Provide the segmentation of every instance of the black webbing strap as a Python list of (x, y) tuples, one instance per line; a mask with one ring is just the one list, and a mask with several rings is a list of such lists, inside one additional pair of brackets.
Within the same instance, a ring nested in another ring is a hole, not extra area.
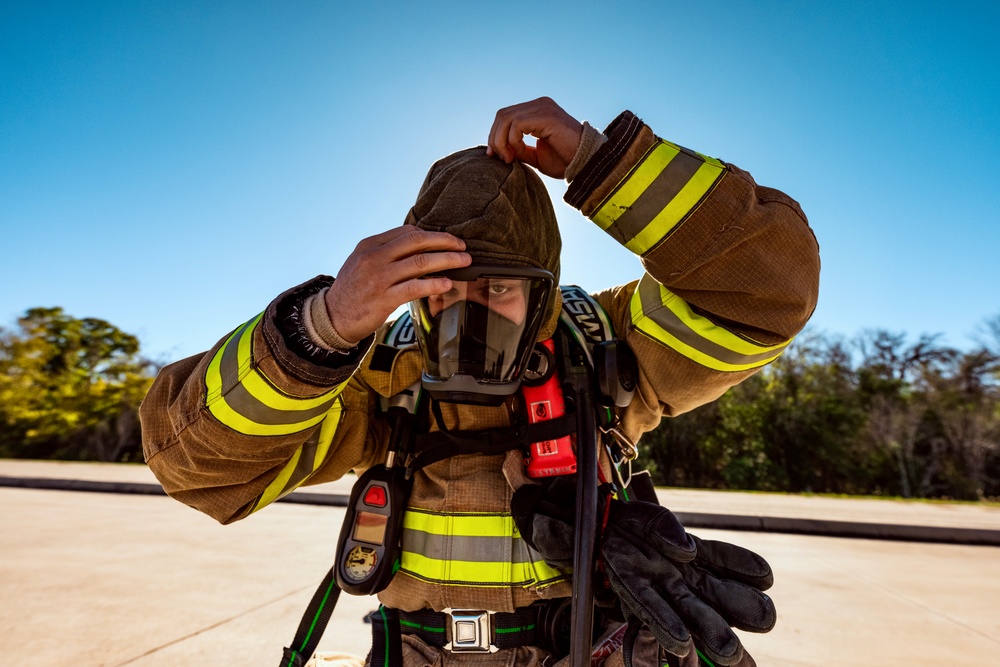
[(447, 619), (445, 614), (427, 609), (423, 609), (412, 612), (398, 611), (400, 629), (403, 633), (417, 635), (427, 645), (439, 648), (444, 647), (448, 642), (446, 629)]
[(400, 636), (401, 636), (400, 619), (397, 611), (380, 605), (378, 609), (370, 613), (367, 618), (372, 627), (372, 646), (368, 663), (372, 667), (402, 667), (403, 663)]
[(626, 631), (623, 640), (623, 657), (624, 667), (634, 667), (634, 652), (635, 646), (642, 624), (638, 618), (633, 616), (628, 619)]
[[(519, 609), (511, 613), (500, 612), (490, 615), (491, 630), (490, 635), (491, 643), (499, 649), (519, 648), (525, 646), (538, 646), (541, 640), (538, 626), (539, 606), (531, 606)], [(439, 648), (445, 647), (449, 640), (447, 629), (449, 618), (445, 613), (425, 609), (412, 612), (397, 611), (400, 629), (403, 633), (417, 635), (427, 645)], [(373, 659), (372, 667), (377, 666)]]
[(576, 416), (574, 411), (560, 417), (528, 425), (477, 431), (436, 431), (415, 436), (415, 448), (418, 453), (409, 465), (411, 471), (418, 470), (428, 465), (456, 455), (473, 453), (490, 454), (501, 454), (514, 449), (525, 449), (532, 443), (556, 439), (576, 433)]
[(325, 630), (340, 594), (341, 590), (336, 583), (332, 567), (325, 576), (313, 596), (300, 622), (291, 646), (284, 648), (281, 667), (302, 667), (312, 656)]
[(538, 607), (526, 607), (511, 613), (498, 613), (493, 615), (493, 628), (494, 644), (501, 649), (536, 645), (540, 644), (538, 625)]

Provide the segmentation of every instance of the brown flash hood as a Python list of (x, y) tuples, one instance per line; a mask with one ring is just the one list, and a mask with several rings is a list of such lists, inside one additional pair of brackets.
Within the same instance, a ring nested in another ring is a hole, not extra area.
[[(550, 197), (540, 177), (530, 168), (517, 161), (507, 164), (497, 157), (487, 156), (485, 146), (462, 150), (440, 159), (431, 167), (405, 222), (429, 231), (445, 231), (464, 240), (475, 264), (493, 264), (541, 268), (550, 271), (559, 285), (561, 239)], [(548, 302), (548, 316), (539, 334), (539, 341), (550, 337), (555, 329), (560, 307), (558, 289)]]

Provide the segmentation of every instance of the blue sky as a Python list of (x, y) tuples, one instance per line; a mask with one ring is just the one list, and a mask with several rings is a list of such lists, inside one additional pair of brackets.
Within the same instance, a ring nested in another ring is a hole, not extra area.
[[(483, 142), (497, 108), (548, 94), (574, 115), (602, 128), (626, 107), (637, 113), (663, 137), (736, 164), (801, 201), (820, 242), (823, 268), (820, 302), (811, 327), (848, 337), (870, 327), (917, 334), (941, 332), (944, 342), (965, 349), (983, 320), (1000, 314), (1000, 104), (1000, 5), (993, 3), (664, 2), (619, 3), (170, 2), (1, 2), (0, 10), (0, 326), (9, 326), (29, 307), (59, 305), (75, 317), (101, 317), (140, 337), (147, 355), (164, 362), (204, 350), (284, 290), (319, 273), (335, 274), (358, 240), (401, 223), (431, 162), (446, 153)], [(560, 201), (566, 185), (549, 182), (564, 235), (563, 280), (595, 290), (639, 277), (639, 261)]]

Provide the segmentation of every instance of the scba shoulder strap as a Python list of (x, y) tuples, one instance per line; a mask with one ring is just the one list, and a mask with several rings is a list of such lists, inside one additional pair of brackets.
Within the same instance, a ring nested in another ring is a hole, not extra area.
[(613, 407), (623, 408), (629, 406), (638, 382), (638, 365), (633, 352), (623, 340), (616, 337), (609, 317), (597, 301), (581, 288), (574, 286), (562, 287), (563, 301), (561, 321), (570, 331), (576, 341), (584, 350), (589, 367), (595, 378), (598, 395), (600, 426), (604, 429), (611, 427), (616, 419), (611, 411)]
[(584, 350), (591, 368), (594, 368), (594, 349), (597, 345), (615, 339), (613, 326), (605, 311), (591, 295), (578, 286), (560, 286), (562, 297), (562, 311), (560, 315), (560, 322), (567, 326), (576, 341)]

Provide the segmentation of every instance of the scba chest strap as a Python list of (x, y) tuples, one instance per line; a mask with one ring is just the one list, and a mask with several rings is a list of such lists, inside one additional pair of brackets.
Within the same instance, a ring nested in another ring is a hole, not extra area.
[(526, 449), (531, 443), (556, 439), (576, 433), (576, 416), (574, 411), (557, 418), (534, 424), (525, 424), (512, 427), (467, 431), (437, 431), (416, 436), (414, 443), (416, 454), (408, 466), (412, 472), (458, 454), (478, 453), (488, 455), (502, 454), (514, 449)]

